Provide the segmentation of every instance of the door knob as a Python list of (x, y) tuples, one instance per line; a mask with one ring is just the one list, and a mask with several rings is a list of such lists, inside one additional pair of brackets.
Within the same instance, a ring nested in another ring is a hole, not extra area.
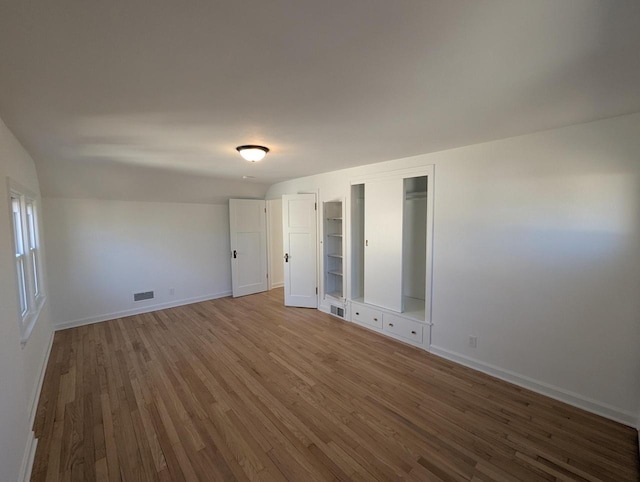
[(284, 258), (285, 262), (288, 262), (289, 258), (289, 257), (288, 253), (285, 253)]
[(234, 259), (237, 258), (237, 252), (235, 249), (233, 252), (233, 257)]

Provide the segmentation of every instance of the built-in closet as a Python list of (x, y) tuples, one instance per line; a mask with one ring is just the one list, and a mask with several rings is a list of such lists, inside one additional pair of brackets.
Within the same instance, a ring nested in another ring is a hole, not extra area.
[(352, 181), (350, 197), (350, 320), (399, 339), (427, 348), (430, 342), (431, 308), (431, 254), (433, 210), (433, 166), (421, 169), (391, 173), (375, 178)]

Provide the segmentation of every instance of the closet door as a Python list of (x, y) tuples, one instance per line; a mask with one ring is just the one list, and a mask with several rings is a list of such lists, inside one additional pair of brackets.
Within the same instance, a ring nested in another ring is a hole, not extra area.
[(386, 180), (365, 182), (365, 235), (364, 258), (364, 302), (399, 312), (402, 312), (402, 258), (403, 213), (404, 193), (403, 179), (390, 179)]
[(316, 308), (318, 301), (317, 276), (317, 215), (315, 194), (299, 194), (295, 195), (283, 195), (282, 200), (283, 224), (284, 274), (285, 296), (285, 306)]
[(230, 235), (232, 282), (232, 295), (236, 297), (266, 291), (267, 289), (267, 253), (266, 230), (266, 205), (265, 200), (229, 199), (230, 219)]

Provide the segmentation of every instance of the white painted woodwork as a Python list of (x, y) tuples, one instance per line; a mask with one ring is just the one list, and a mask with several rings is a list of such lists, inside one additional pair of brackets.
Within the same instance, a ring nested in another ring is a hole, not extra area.
[(403, 188), (403, 180), (399, 178), (369, 181), (365, 183), (365, 214), (364, 218), (365, 230), (364, 265), (364, 300), (367, 303), (399, 312), (402, 312), (402, 278)]
[(383, 316), (383, 331), (389, 332), (418, 344), (422, 344), (423, 340), (423, 330), (429, 330), (430, 326), (399, 316), (392, 314), (385, 313)]
[(405, 313), (400, 313), (366, 304), (361, 301), (347, 302), (349, 318), (351, 322), (356, 323), (366, 328), (413, 345), (429, 351), (431, 340), (431, 324), (412, 318)]
[(266, 202), (263, 200), (229, 199), (230, 227), (232, 290), (233, 297), (238, 297), (268, 290), (267, 275), (266, 207)]
[(315, 308), (318, 302), (317, 287), (317, 228), (316, 199), (315, 194), (299, 194), (297, 195), (284, 195), (282, 199), (283, 227), (283, 246), (285, 258), (284, 262), (285, 306), (291, 306)]
[(376, 309), (366, 305), (352, 303), (351, 310), (351, 321), (372, 326), (379, 329), (382, 329), (382, 325), (383, 315), (382, 311)]

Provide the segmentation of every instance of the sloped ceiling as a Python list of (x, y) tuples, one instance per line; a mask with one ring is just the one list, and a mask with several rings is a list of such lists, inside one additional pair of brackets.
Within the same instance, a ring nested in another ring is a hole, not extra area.
[[(502, 1), (259, 0), (187, 2), (112, 0), (100, 2), (10, 0), (0, 5), (0, 115), (37, 162), (43, 196), (197, 202), (221, 202), (230, 197), (260, 197), (269, 185), (280, 180), (418, 154), (640, 111), (640, 2), (572, 0)], [(238, 157), (235, 146), (250, 143), (265, 144), (273, 150), (262, 163), (250, 164)]]

